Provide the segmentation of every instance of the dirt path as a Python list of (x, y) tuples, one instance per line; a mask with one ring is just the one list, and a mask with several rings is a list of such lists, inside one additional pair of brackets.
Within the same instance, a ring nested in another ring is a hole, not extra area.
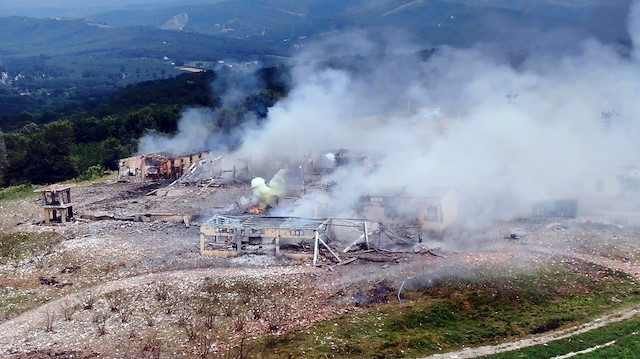
[(79, 298), (82, 294), (90, 292), (97, 296), (123, 289), (137, 287), (160, 281), (199, 279), (207, 277), (214, 277), (237, 278), (243, 277), (256, 278), (274, 278), (313, 271), (314, 268), (302, 266), (286, 266), (282, 267), (248, 268), (211, 268), (160, 272), (117, 280), (82, 290), (77, 293), (67, 295), (47, 303), (39, 307), (24, 313), (0, 325), (0, 352), (9, 350), (13, 343), (17, 343), (27, 333), (35, 331), (43, 327), (47, 314), (59, 313), (63, 305), (75, 305), (80, 303)]
[(490, 346), (484, 346), (464, 349), (459, 351), (433, 355), (421, 359), (452, 358), (459, 359), (468, 358), (472, 358), (512, 351), (527, 347), (548, 343), (553, 341), (567, 338), (600, 328), (612, 323), (620, 322), (626, 320), (636, 317), (639, 313), (640, 309), (640, 305), (631, 307), (620, 310), (595, 319), (587, 323), (569, 328), (552, 332), (542, 335), (507, 343)]

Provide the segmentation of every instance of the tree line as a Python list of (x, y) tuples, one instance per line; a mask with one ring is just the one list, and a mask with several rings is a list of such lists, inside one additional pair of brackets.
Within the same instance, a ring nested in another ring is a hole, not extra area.
[(117, 169), (118, 159), (135, 154), (138, 139), (149, 131), (168, 134), (175, 133), (182, 109), (192, 106), (204, 106), (220, 110), (217, 118), (211, 119), (211, 126), (218, 131), (228, 131), (242, 123), (250, 112), (258, 118), (265, 118), (268, 109), (286, 94), (289, 69), (284, 66), (260, 69), (254, 74), (259, 80), (259, 85), (246, 94), (243, 100), (235, 104), (233, 108), (224, 108), (221, 99), (224, 89), (214, 90), (212, 84), (221, 75), (213, 71), (183, 74), (169, 79), (145, 82), (130, 86), (105, 98), (86, 101), (78, 108), (64, 108), (35, 114), (23, 112), (0, 115), (0, 123), (3, 129), (10, 128), (0, 139), (0, 157), (1, 183), (5, 186), (25, 184), (47, 184), (90, 175), (97, 172)]

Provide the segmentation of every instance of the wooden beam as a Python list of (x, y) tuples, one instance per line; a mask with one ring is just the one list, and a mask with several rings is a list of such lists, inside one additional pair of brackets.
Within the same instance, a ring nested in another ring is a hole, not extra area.
[(369, 239), (367, 231), (367, 223), (368, 222), (364, 221), (364, 237), (366, 248), (368, 249), (370, 248), (369, 243)]
[(326, 244), (319, 236), (317, 232), (316, 233), (316, 251), (317, 249), (317, 241), (319, 240), (330, 252), (339, 262), (342, 262), (342, 259)]
[(364, 237), (364, 235), (360, 235), (358, 238), (343, 250), (343, 253), (347, 253), (351, 248), (361, 241)]
[(317, 264), (318, 255), (319, 249), (319, 235), (317, 230), (315, 233), (314, 248), (313, 261), (313, 265), (316, 266)]

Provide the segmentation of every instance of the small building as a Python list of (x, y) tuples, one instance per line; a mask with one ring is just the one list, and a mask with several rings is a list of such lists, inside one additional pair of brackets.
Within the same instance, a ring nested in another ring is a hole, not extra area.
[(316, 264), (321, 247), (327, 250), (337, 262), (342, 262), (341, 255), (353, 250), (373, 248), (390, 251), (405, 251), (416, 244), (416, 240), (400, 236), (393, 230), (383, 225), (363, 219), (345, 218), (322, 218), (216, 215), (203, 223), (200, 229), (200, 254), (207, 256), (226, 257), (244, 254), (274, 254), (296, 259), (313, 259), (313, 263)]
[(533, 204), (532, 213), (532, 217), (537, 218), (576, 218), (578, 214), (578, 201), (574, 199), (564, 199), (560, 200), (539, 201)]
[(76, 185), (53, 185), (36, 191), (34, 192), (41, 192), (43, 197), (44, 205), (44, 209), (45, 223), (50, 223), (51, 221), (55, 221), (64, 223), (73, 217), (73, 204), (71, 196), (71, 189)]
[(360, 197), (359, 212), (365, 219), (379, 223), (412, 225), (421, 229), (437, 233), (442, 232), (456, 221), (458, 217), (458, 200), (457, 191), (450, 188), (436, 188), (426, 191), (427, 195), (417, 196), (411, 196), (400, 192), (393, 194), (387, 193), (376, 195), (368, 195)]
[(118, 181), (135, 182), (153, 180), (175, 180), (183, 176), (192, 164), (203, 159), (209, 155), (209, 152), (201, 152), (192, 154), (178, 155), (167, 152), (153, 154), (141, 155), (126, 158), (119, 160), (119, 168)]
[(229, 256), (239, 255), (243, 252), (248, 253), (263, 253), (273, 250), (277, 256), (281, 253), (281, 246), (295, 246), (299, 247), (312, 246), (318, 232), (327, 230), (328, 219), (314, 219), (294, 217), (231, 216), (218, 215), (209, 219), (201, 226), (200, 243), (200, 251), (202, 255)]
[(615, 175), (602, 173), (591, 173), (584, 176), (583, 183), (583, 192), (585, 196), (592, 197), (614, 197), (620, 195), (623, 189), (620, 177)]

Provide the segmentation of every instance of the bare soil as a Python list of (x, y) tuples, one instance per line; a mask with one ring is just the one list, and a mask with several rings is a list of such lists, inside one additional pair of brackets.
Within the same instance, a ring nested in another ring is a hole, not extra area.
[[(168, 299), (158, 299), (159, 288), (170, 287), (170, 296), (181, 300), (198, 295), (203, 281), (217, 278), (232, 284), (245, 279), (282, 288), (276, 307), (284, 308), (276, 325), (267, 318), (250, 315), (244, 328), (225, 337), (214, 331), (208, 344), (213, 351), (222, 350), (221, 343), (233, 344), (269, 333), (278, 333), (304, 328), (348, 312), (359, 311), (363, 303), (376, 303), (396, 294), (376, 284), (388, 276), (408, 277), (440, 270), (455, 263), (493, 264), (508, 263), (524, 271), (547, 264), (550, 258), (575, 258), (623, 271), (640, 279), (640, 254), (637, 228), (627, 223), (614, 223), (596, 218), (584, 218), (560, 220), (517, 220), (501, 223), (483, 233), (467, 234), (428, 244), (442, 248), (432, 253), (407, 253), (390, 262), (357, 261), (344, 266), (335, 266), (325, 257), (322, 267), (312, 267), (310, 262), (256, 255), (233, 258), (202, 257), (199, 253), (199, 219), (221, 213), (236, 214), (242, 211), (242, 197), (250, 198), (250, 187), (239, 185), (216, 187), (179, 187), (162, 195), (147, 195), (167, 183), (97, 183), (73, 188), (75, 220), (65, 224), (43, 225), (40, 199), (36, 197), (0, 203), (0, 227), (6, 232), (58, 232), (63, 239), (53, 252), (0, 267), (0, 288), (14, 297), (26, 296), (34, 303), (33, 308), (20, 314), (5, 313), (0, 324), (0, 356), (10, 358), (124, 358), (155, 357), (159, 346), (166, 357), (189, 358), (201, 356), (197, 351), (199, 344), (188, 339), (182, 328), (180, 313), (191, 302), (175, 303)], [(611, 314), (587, 325), (499, 346), (478, 348), (450, 354), (444, 357), (471, 357), (538, 343), (578, 333), (614, 320), (622, 320), (636, 314), (634, 310)], [(173, 214), (198, 216), (193, 222), (129, 221), (112, 219), (96, 221), (82, 219), (83, 215), (110, 215), (121, 219), (145, 214)], [(122, 312), (112, 310), (113, 296), (127, 298), (130, 318), (124, 321)], [(84, 309), (83, 304), (89, 295), (95, 299), (94, 308)], [(518, 239), (507, 239), (511, 233), (518, 233)]]

